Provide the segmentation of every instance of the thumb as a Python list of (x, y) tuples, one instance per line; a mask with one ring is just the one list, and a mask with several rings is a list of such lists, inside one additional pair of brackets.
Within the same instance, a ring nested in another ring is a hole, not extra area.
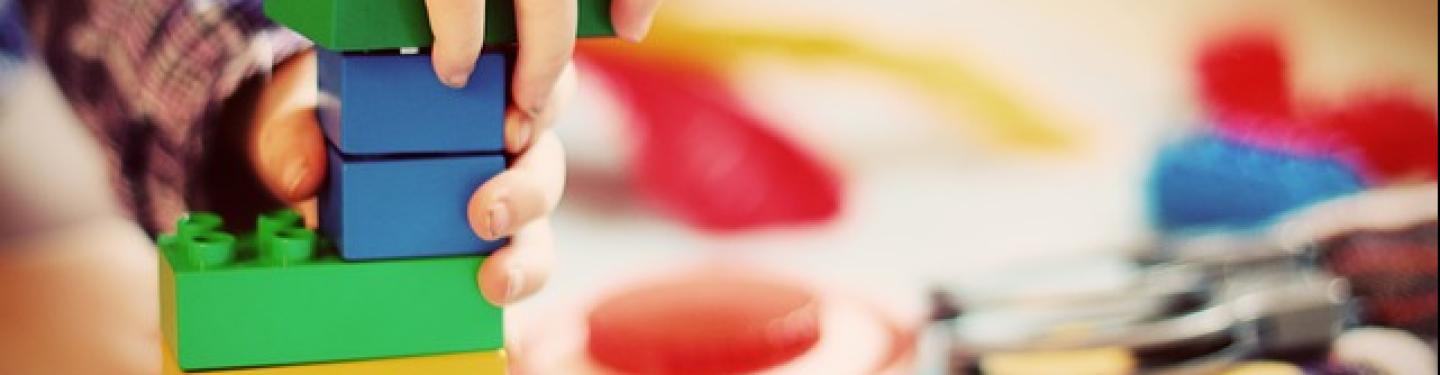
[(326, 171), (325, 141), (315, 113), (318, 97), (314, 83), (316, 78), (315, 58), (313, 53), (304, 53), (293, 58), (276, 68), (272, 77), (262, 90), (253, 119), (248, 150), (251, 163), (262, 182), (273, 195), (288, 202), (299, 202), (313, 197), (324, 179)]

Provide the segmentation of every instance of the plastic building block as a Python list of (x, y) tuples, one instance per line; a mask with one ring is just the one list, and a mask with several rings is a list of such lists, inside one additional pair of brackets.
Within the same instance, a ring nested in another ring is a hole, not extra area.
[(342, 257), (348, 260), (360, 260), (461, 255), (482, 255), (500, 247), (505, 241), (485, 241), (478, 237), (470, 227), (467, 215), (468, 202), (476, 189), (505, 168), (505, 158), (498, 155), (465, 155), (413, 158), (398, 158), (388, 157), (370, 158), (342, 155), (331, 147), (328, 160), (328, 184), (320, 197), (321, 231), (337, 245)]
[(428, 54), (343, 54), (319, 49), (319, 86), (321, 93), (320, 121), (330, 142), (347, 155), (374, 155), (385, 154), (502, 152), (504, 147), (503, 129), (504, 113), (508, 98), (508, 57), (502, 53), (485, 53), (480, 57), (467, 87), (457, 90), (442, 85), (436, 77)]
[(504, 375), (508, 373), (507, 355), (503, 350), (413, 357), (409, 357), (302, 365), (199, 371), (185, 371), (179, 368), (168, 348), (163, 351), (163, 375), (204, 374), (229, 375), (384, 375), (407, 374), (448, 375)]
[(227, 375), (384, 375), (407, 374), (446, 375), (506, 375), (508, 369), (506, 354), (503, 350), (439, 355), (303, 365), (189, 372), (181, 370), (167, 347), (163, 355), (163, 375), (204, 374)]
[(193, 370), (283, 365), (493, 350), (503, 347), (502, 311), (484, 300), (475, 282), (475, 274), (485, 258), (477, 256), (353, 263), (342, 262), (321, 245), (314, 232), (299, 227), (299, 216), (292, 211), (281, 211), (260, 218), (255, 235), (237, 237), (223, 231), (220, 219), (212, 214), (192, 214), (181, 220), (176, 233), (161, 236), (161, 300), (162, 330), (166, 341), (173, 344), (180, 369)]
[[(410, 0), (264, 0), (264, 11), (271, 19), (300, 33), (326, 49), (341, 51), (354, 51), (429, 46), (433, 40), (424, 1)], [(486, 0), (485, 45), (517, 42), (513, 0)], [(578, 0), (577, 37), (598, 37), (615, 35), (610, 18), (610, 0)]]

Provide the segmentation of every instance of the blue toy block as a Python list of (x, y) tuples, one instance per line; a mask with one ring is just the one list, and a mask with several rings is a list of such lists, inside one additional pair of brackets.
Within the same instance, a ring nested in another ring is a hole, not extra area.
[(504, 148), (504, 113), (508, 98), (508, 57), (501, 53), (485, 53), (479, 59), (467, 86), (461, 89), (450, 88), (440, 83), (433, 70), (430, 54), (394, 54), (340, 53), (318, 49), (320, 101), (319, 118), (329, 141), (347, 155), (422, 154), (499, 152)]
[(408, 158), (404, 157), (363, 157), (343, 155), (331, 147), (328, 159), (328, 185), (320, 196), (321, 231), (334, 241), (342, 257), (348, 260), (357, 260), (487, 254), (503, 245), (504, 241), (485, 241), (478, 237), (469, 226), (467, 211), (468, 202), (476, 189), (506, 168), (505, 157), (498, 155), (460, 155)]

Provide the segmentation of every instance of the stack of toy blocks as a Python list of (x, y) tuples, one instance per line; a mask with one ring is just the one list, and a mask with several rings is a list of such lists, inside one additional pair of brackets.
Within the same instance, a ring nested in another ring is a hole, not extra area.
[[(465, 89), (444, 87), (434, 75), (426, 48), (432, 41), (423, 0), (265, 0), (265, 14), (317, 43), (321, 99), (320, 118), (329, 147), (327, 184), (320, 198), (320, 235), (303, 227), (294, 211), (279, 211), (259, 217), (253, 234), (232, 235), (217, 215), (197, 212), (179, 220), (176, 232), (162, 236), (162, 313), (168, 373), (336, 374), (505, 374), (501, 309), (485, 302), (474, 278), (486, 255), (504, 243), (479, 239), (469, 227), (465, 209), (473, 191), (505, 168), (503, 125), (515, 33), (514, 4), (507, 0), (486, 1), (486, 47)], [(578, 32), (581, 37), (614, 35), (609, 18), (609, 0), (579, 0)]]

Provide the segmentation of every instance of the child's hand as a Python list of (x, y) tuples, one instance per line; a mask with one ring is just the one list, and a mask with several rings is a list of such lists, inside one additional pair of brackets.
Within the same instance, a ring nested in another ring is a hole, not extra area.
[[(484, 239), (512, 238), (509, 245), (493, 254), (480, 271), (479, 284), (486, 298), (496, 304), (509, 304), (534, 293), (545, 283), (552, 261), (553, 245), (548, 218), (562, 194), (565, 177), (564, 150), (550, 127), (564, 99), (576, 88), (573, 67), (570, 62), (575, 41), (576, 4), (574, 0), (516, 0), (520, 47), (512, 85), (512, 100), (505, 117), (505, 144), (515, 161), (510, 168), (481, 186), (470, 199), (468, 210), (471, 227)], [(261, 94), (252, 126), (250, 157), (261, 179), (276, 196), (297, 203), (313, 199), (326, 174), (325, 142), (314, 112), (317, 101), (314, 55), (306, 53), (279, 66)], [(483, 45), (483, 0), (427, 0), (435, 43), (433, 47), (434, 68), (441, 82), (453, 87), (464, 86)], [(660, 0), (613, 0), (612, 17), (618, 35), (635, 42), (645, 36)]]
[[(481, 238), (492, 239), (511, 236), (510, 244), (492, 255), (480, 273), (480, 286), (488, 300), (496, 304), (513, 302), (536, 291), (545, 280), (551, 261), (551, 241), (547, 217), (560, 198), (564, 182), (564, 154), (558, 139), (547, 129), (536, 137), (533, 145), (524, 145), (512, 130), (519, 116), (514, 110), (506, 114), (507, 148), (515, 156), (511, 167), (481, 186), (472, 196), (468, 210), (471, 226)], [(277, 67), (272, 79), (262, 91), (252, 128), (249, 151), (252, 164), (268, 189), (278, 197), (294, 203), (313, 204), (313, 199), (326, 176), (326, 152), (323, 134), (316, 119), (315, 55), (306, 52)], [(554, 98), (573, 89), (573, 84), (566, 83), (556, 88)], [(545, 116), (537, 125), (547, 126), (551, 116)], [(313, 220), (313, 207), (301, 210)], [(561, 82), (574, 82), (568, 78)]]
[[(512, 90), (515, 104), (526, 113), (535, 116), (544, 111), (550, 93), (563, 69), (570, 60), (575, 42), (577, 11), (576, 0), (516, 0), (515, 4), (519, 50)], [(435, 39), (432, 51), (435, 71), (442, 82), (453, 87), (464, 86), (481, 51), (483, 39), (485, 0), (426, 0), (431, 26)], [(618, 36), (633, 41), (643, 39), (649, 28), (660, 0), (612, 0), (612, 21)]]

